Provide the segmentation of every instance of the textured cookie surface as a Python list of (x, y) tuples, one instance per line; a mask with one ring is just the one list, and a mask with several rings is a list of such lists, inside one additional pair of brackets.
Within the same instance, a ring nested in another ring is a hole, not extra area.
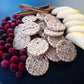
[(21, 32), (24, 34), (29, 35), (33, 35), (37, 34), (40, 30), (40, 26), (36, 23), (34, 22), (30, 22), (32, 23), (26, 24), (26, 27), (21, 28)]
[(40, 20), (42, 20), (43, 22), (45, 15), (46, 17), (46, 14), (38, 13), (37, 13), (36, 17)]
[(60, 37), (58, 37), (48, 36), (48, 38), (47, 39), (49, 43), (52, 47), (56, 48), (56, 46), (60, 40), (66, 39), (62, 36)]
[(64, 33), (64, 31), (60, 32), (57, 32), (47, 29), (48, 28), (44, 29), (44, 33), (49, 36), (62, 36)]
[[(44, 20), (46, 23), (51, 20), (55, 20), (55, 17), (49, 14), (47, 14), (44, 18)], [(57, 20), (59, 21), (58, 18)]]
[(37, 19), (37, 17), (33, 15), (31, 15), (23, 17), (22, 22), (26, 23), (24, 22), (30, 22), (38, 20)]
[(62, 40), (57, 44), (56, 49), (57, 55), (62, 61), (69, 62), (73, 61), (76, 57), (76, 53), (77, 54), (75, 46), (69, 41), (67, 40)]
[(29, 23), (22, 23), (20, 24), (14, 28), (14, 35), (19, 34), (17, 33), (22, 33), (21, 30), (21, 29), (26, 27)]
[(56, 49), (57, 48), (50, 47), (50, 48), (46, 54), (46, 55), (48, 58), (49, 59), (52, 61), (57, 62), (62, 60), (57, 56)]
[(47, 28), (54, 31), (64, 31), (66, 28), (62, 23), (58, 21), (51, 20), (47, 22)]
[(46, 53), (49, 48), (49, 45), (45, 39), (40, 38), (37, 38), (33, 39), (33, 40), (29, 42), (27, 50), (28, 50), (28, 52), (32, 55), (38, 56)]
[(48, 57), (43, 56), (37, 57), (39, 56), (31, 56), (33, 57), (29, 56), (26, 61), (26, 69), (31, 75), (38, 76), (45, 74), (49, 67), (49, 62), (47, 58)]
[(25, 48), (26, 48), (31, 38), (29, 38), (31, 37), (27, 35), (23, 35), (20, 33), (16, 35), (13, 41), (13, 47), (18, 50)]
[(17, 33), (21, 33), (21, 28), (17, 26), (16, 26), (14, 30), (14, 35), (19, 34)]
[(46, 15), (44, 19), (47, 25), (48, 29), (55, 31), (62, 31), (66, 29), (65, 27), (56, 17), (49, 14), (47, 15)]

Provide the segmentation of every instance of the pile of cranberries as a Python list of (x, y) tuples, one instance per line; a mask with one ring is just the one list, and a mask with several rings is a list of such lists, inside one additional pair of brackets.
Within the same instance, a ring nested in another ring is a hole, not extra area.
[(16, 14), (13, 14), (13, 19), (12, 21), (8, 15), (5, 19), (3, 19), (1, 20), (0, 33), (0, 56), (1, 66), (4, 67), (8, 67), (11, 71), (16, 73), (16, 77), (22, 77), (24, 74), (25, 69), (25, 65), (26, 57), (27, 57), (26, 50), (24, 49), (19, 50), (19, 51), (14, 48), (13, 49), (12, 42), (13, 44), (14, 32), (13, 34), (14, 29), (18, 24), (22, 23), (21, 18), (21, 17)]

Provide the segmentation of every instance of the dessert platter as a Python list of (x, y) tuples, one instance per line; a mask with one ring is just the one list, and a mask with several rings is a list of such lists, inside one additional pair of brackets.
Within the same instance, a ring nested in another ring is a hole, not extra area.
[(76, 60), (77, 54), (77, 46), (83, 50), (84, 48), (84, 16), (79, 10), (66, 6), (59, 7), (55, 8), (49, 8), (49, 4), (38, 7), (34, 7), (29, 5), (23, 4), (19, 4), (19, 8), (27, 9), (25, 10), (14, 13), (12, 21), (9, 16), (8, 16), (1, 20), (0, 33), (0, 56), (1, 66), (3, 67), (7, 67), (13, 72), (15, 72), (17, 78), (18, 77), (22, 77), (26, 75), (23, 73), (28, 72), (25, 74), (29, 74), (33, 76), (40, 76), (45, 74), (49, 72), (48, 71), (50, 66), (50, 61), (55, 62), (53, 63), (62, 62), (69, 63), (75, 60)]

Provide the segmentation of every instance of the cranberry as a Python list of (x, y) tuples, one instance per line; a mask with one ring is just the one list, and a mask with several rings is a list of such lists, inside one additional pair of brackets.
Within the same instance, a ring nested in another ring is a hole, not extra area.
[(0, 46), (0, 51), (3, 51), (4, 49), (4, 47), (2, 46)]
[(25, 69), (25, 64), (23, 62), (19, 62), (18, 67), (19, 70), (24, 71)]
[(9, 36), (6, 40), (7, 43), (12, 43), (13, 39), (10, 37)]
[(10, 17), (8, 15), (5, 19), (6, 21), (10, 20)]
[(13, 14), (13, 18), (15, 18), (16, 20), (17, 14)]
[(2, 19), (1, 22), (3, 21), (7, 21), (4, 19)]
[(12, 23), (11, 26), (13, 28), (15, 28), (16, 24), (14, 23)]
[(23, 22), (20, 20), (16, 20), (16, 25), (20, 24), (21, 23)]
[(3, 26), (4, 26), (8, 23), (6, 21), (2, 21), (1, 24)]
[(3, 29), (0, 29), (0, 35), (4, 34), (5, 33), (7, 32)]
[(14, 38), (14, 34), (13, 33), (9, 33), (8, 36), (12, 38)]
[(2, 55), (2, 59), (7, 60), (9, 60), (11, 56), (10, 55), (9, 53), (5, 53)]
[(3, 35), (2, 33), (2, 38), (5, 39), (9, 36), (5, 33)]
[(0, 36), (0, 40), (2, 40), (2, 36)]
[(18, 17), (17, 15), (16, 20), (21, 20), (22, 19), (19, 15)]
[(9, 43), (6, 43), (4, 46), (5, 49), (7, 50), (13, 46)]
[(6, 22), (8, 23), (7, 24), (11, 25), (12, 21), (10, 20)]
[(0, 51), (0, 60), (2, 57), (3, 53), (4, 52)]
[(17, 71), (18, 67), (17, 64), (10, 64), (10, 70), (14, 72)]
[(19, 51), (20, 55), (26, 55), (26, 50), (24, 49), (22, 49)]
[(0, 40), (0, 44), (2, 47), (5, 43), (5, 41), (4, 40)]
[(7, 23), (4, 27), (5, 30), (7, 31), (9, 29), (10, 25), (8, 24)]
[(16, 77), (22, 77), (23, 76), (23, 72), (19, 71), (16, 72)]
[(16, 49), (14, 48), (9, 48), (8, 51), (11, 55), (15, 55), (16, 53)]
[(5, 60), (1, 61), (1, 66), (4, 67), (8, 67), (9, 65), (9, 61), (8, 60)]
[(12, 63), (17, 63), (18, 61), (18, 57), (17, 56), (13, 56), (10, 61)]
[(21, 62), (25, 62), (26, 61), (26, 57), (27, 56), (24, 55), (20, 56), (20, 60)]
[(10, 27), (7, 31), (7, 33), (13, 33), (13, 29), (11, 28)]
[(16, 23), (16, 19), (14, 19), (13, 18), (12, 23)]
[(4, 27), (2, 26), (0, 26), (0, 29), (4, 29)]

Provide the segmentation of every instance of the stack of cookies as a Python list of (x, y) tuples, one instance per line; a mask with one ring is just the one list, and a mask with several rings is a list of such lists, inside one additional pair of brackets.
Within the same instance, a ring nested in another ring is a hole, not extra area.
[(80, 11), (70, 7), (64, 6), (60, 7), (58, 7), (54, 9), (51, 13), (52, 15), (56, 15), (57, 18), (62, 19), (64, 24), (67, 28), (66, 34), (67, 33), (65, 38), (69, 40), (79, 47), (83, 49), (84, 49), (84, 16)]
[(27, 52), (28, 58), (26, 60), (26, 69), (31, 75), (38, 76), (45, 74), (49, 67), (49, 60), (54, 61), (52, 62), (57, 62), (62, 61), (69, 62), (73, 61), (76, 57), (76, 49), (74, 45), (69, 41), (65, 39), (63, 35), (66, 28), (56, 17), (49, 14), (45, 14), (37, 13), (37, 15), (36, 16), (32, 15), (27, 16), (23, 17), (22, 21), (23, 23), (17, 26), (14, 31), (15, 37), (13, 43), (13, 47), (19, 50), (25, 48), (27, 48)]

